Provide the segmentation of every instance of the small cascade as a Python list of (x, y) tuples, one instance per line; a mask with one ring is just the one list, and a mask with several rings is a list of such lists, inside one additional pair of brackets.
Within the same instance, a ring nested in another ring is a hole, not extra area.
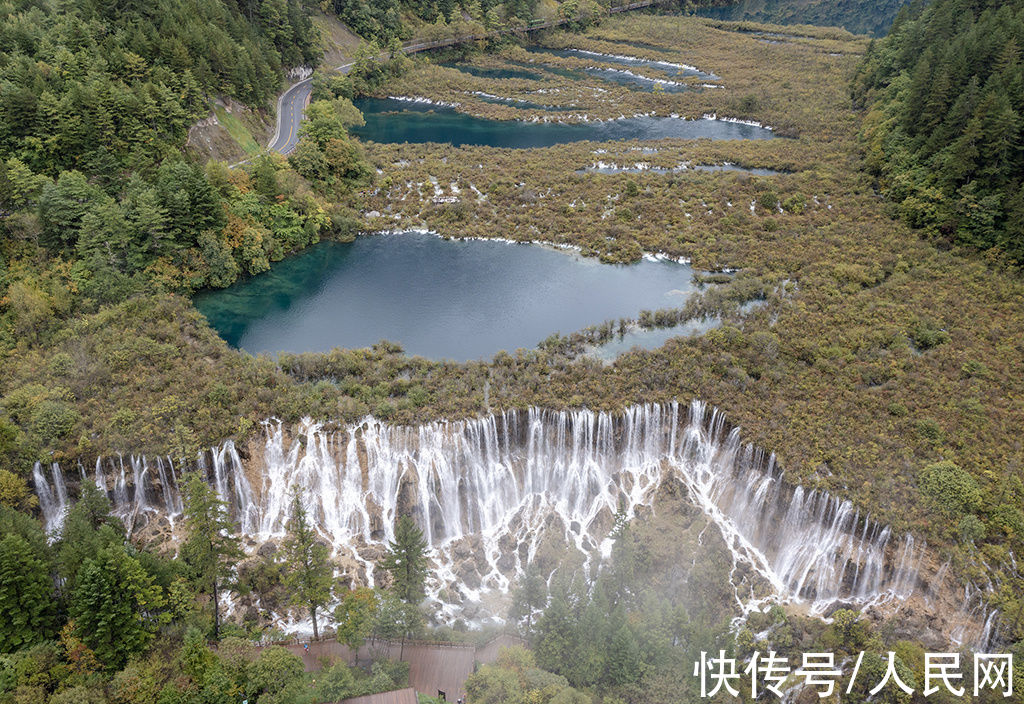
[[(337, 554), (361, 566), (363, 579), (372, 583), (374, 560), (392, 537), (397, 517), (412, 514), (431, 547), (435, 565), (432, 598), (442, 616), (457, 618), (460, 603), (479, 601), (486, 591), (505, 591), (533, 559), (541, 545), (554, 539), (579, 552), (588, 563), (608, 553), (610, 532), (619, 509), (631, 516), (651, 504), (664, 481), (679, 482), (721, 534), (736, 563), (750, 566), (770, 587), (775, 599), (804, 605), (811, 613), (822, 614), (838, 602), (867, 607), (921, 593), (926, 600), (933, 593), (922, 588), (921, 564), (927, 548), (909, 535), (900, 536), (829, 492), (787, 483), (773, 456), (745, 443), (720, 412), (700, 402), (636, 405), (614, 414), (589, 411), (513, 410), (468, 420), (395, 427), (371, 417), (338, 429), (308, 420), (292, 428), (277, 420), (265, 421), (263, 446), (244, 464), (232, 440), (199, 456), (198, 465), (229, 508), (242, 534), (258, 543), (283, 536), (294, 490), (299, 488), (311, 519)], [(117, 513), (133, 530), (160, 515), (174, 528), (182, 512), (181, 471), (169, 458), (132, 457), (96, 463), (95, 484), (109, 495)], [(68, 500), (59, 468), (54, 466), (49, 480), (40, 464), (33, 473), (48, 530), (59, 530)], [(749, 595), (739, 602), (747, 610), (764, 602)], [(977, 614), (981, 622), (995, 619), (986, 612)]]
[(56, 462), (50, 466), (52, 482), (46, 478), (42, 463), (37, 462), (33, 469), (33, 479), (44, 521), (44, 526), (48, 535), (57, 535), (62, 528), (68, 507), (68, 495), (61, 468)]
[(163, 457), (157, 457), (157, 471), (164, 510), (169, 522), (173, 528), (176, 520), (183, 512), (183, 505), (178, 484), (173, 461), (170, 457), (166, 457), (166, 465)]

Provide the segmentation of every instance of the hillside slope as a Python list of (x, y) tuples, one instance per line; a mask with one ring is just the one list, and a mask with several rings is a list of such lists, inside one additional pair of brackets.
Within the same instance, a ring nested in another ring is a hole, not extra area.
[(1022, 114), (1024, 110), (1024, 62), (1020, 59), (1024, 38), (1024, 1), (998, 2), (991, 0), (938, 0), (928, 5), (919, 4), (898, 19), (889, 37), (871, 48), (853, 86), (854, 100), (868, 108), (863, 129), (869, 167), (878, 175), (902, 219), (930, 234), (981, 250), (998, 250), (1018, 262), (1024, 261), (1024, 150)]

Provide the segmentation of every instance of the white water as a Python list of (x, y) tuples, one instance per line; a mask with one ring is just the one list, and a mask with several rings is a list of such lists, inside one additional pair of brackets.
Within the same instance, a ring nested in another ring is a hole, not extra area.
[[(291, 430), (279, 422), (266, 422), (262, 457), (250, 458), (248, 475), (233, 441), (200, 456), (199, 466), (229, 505), (242, 533), (261, 541), (283, 535), (292, 486), (301, 486), (311, 515), (338, 555), (348, 555), (364, 568), (363, 578), (372, 582), (371, 562), (364, 555), (387, 545), (397, 516), (411, 512), (433, 549), (436, 565), (432, 597), (446, 617), (458, 616), (458, 603), (479, 600), (486, 590), (504, 591), (532, 559), (541, 541), (555, 536), (593, 560), (608, 552), (608, 533), (619, 505), (630, 514), (651, 503), (659, 484), (671, 475), (685, 483), (693, 500), (719, 528), (736, 562), (749, 564), (770, 584), (778, 600), (804, 604), (813, 613), (822, 613), (838, 600), (865, 606), (907, 597), (919, 588), (918, 567), (925, 549), (910, 536), (897, 536), (837, 497), (785, 483), (771, 456), (741, 442), (738, 428), (727, 432), (722, 415), (695, 401), (689, 408), (676, 404), (633, 406), (619, 414), (533, 409), (456, 422), (439, 422), (414, 427), (389, 425), (372, 418), (332, 432), (311, 421)], [(96, 462), (95, 482), (106, 491), (129, 529), (152, 515), (165, 515), (172, 527), (182, 510), (177, 471), (170, 459), (158, 458), (155, 468), (143, 457)], [(58, 531), (69, 500), (60, 468), (36, 466), (34, 475), (47, 530)], [(742, 608), (752, 608), (762, 601), (738, 596)]]

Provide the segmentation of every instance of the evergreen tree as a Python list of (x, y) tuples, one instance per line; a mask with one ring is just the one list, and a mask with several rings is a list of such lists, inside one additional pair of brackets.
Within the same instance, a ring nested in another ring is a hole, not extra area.
[(297, 488), (293, 493), (284, 548), (286, 563), (284, 584), (289, 589), (291, 604), (308, 607), (312, 621), (314, 637), (319, 637), (317, 612), (331, 600), (333, 569), (329, 561), (328, 547), (320, 541), (303, 504), (301, 491)]
[(570, 660), (574, 659), (579, 639), (578, 620), (571, 602), (570, 588), (563, 583), (554, 589), (550, 602), (541, 617), (537, 622), (533, 644), (538, 665), (542, 668), (568, 677), (571, 671)]
[(399, 660), (404, 656), (404, 640), (419, 632), (424, 627), (424, 618), (417, 605), (405, 601), (393, 590), (386, 590), (380, 595), (374, 627), (374, 631), (380, 636), (391, 639), (400, 638), (402, 642)]
[(534, 612), (543, 609), (547, 603), (548, 593), (547, 584), (536, 563), (532, 562), (526, 568), (522, 577), (513, 592), (509, 616), (514, 622), (519, 623), (525, 620), (526, 633), (530, 634), (532, 630)]
[(1024, 170), (1024, 67), (1019, 46), (1024, 42), (1024, 1), (981, 3), (958, 0), (936, 0), (930, 3), (915, 3), (901, 13), (886, 40), (871, 45), (855, 78), (852, 92), (855, 102), (869, 108), (863, 132), (867, 146), (867, 164), (880, 178), (904, 219), (911, 225), (980, 250), (997, 248), (1014, 260), (1024, 261), (1024, 237), (1016, 195), (1021, 187)]
[(237, 538), (232, 535), (234, 527), (229, 518), (226, 505), (198, 471), (188, 473), (183, 499), (185, 528), (188, 537), (182, 545), (180, 553), (189, 570), (192, 581), (200, 591), (208, 590), (212, 601), (214, 624), (214, 639), (218, 639), (220, 630), (219, 601), (220, 590), (233, 573), (234, 561), (242, 557)]
[(23, 536), (12, 532), (0, 539), (0, 653), (13, 652), (44, 640), (52, 635), (55, 602), (53, 584), (45, 563)]
[(428, 570), (427, 561), (427, 543), (423, 536), (422, 530), (416, 526), (411, 517), (403, 515), (395, 526), (395, 538), (390, 542), (388, 551), (382, 561), (383, 567), (391, 574), (393, 581), (392, 589), (401, 600), (409, 604), (419, 604), (425, 596), (425, 584)]
[(56, 559), (59, 570), (67, 589), (73, 590), (80, 569), (86, 561), (96, 559), (102, 549), (123, 545), (125, 540), (124, 528), (122, 522), (110, 515), (111, 506), (108, 497), (92, 483), (86, 482), (82, 485), (81, 496), (68, 512), (63, 525), (60, 538), (56, 545)]
[(169, 620), (163, 612), (166, 602), (163, 591), (137, 560), (122, 547), (104, 548), (95, 559), (90, 559), (83, 564), (71, 602), (70, 611), (75, 620), (77, 632), (101, 662), (113, 669), (121, 669), (131, 655), (138, 653), (150, 642), (158, 625)]

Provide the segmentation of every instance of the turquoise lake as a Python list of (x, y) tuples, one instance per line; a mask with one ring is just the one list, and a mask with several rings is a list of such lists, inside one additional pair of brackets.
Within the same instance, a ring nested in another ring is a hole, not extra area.
[(717, 140), (770, 139), (776, 135), (768, 128), (711, 119), (688, 120), (669, 117), (640, 117), (572, 124), (491, 120), (461, 113), (449, 107), (391, 99), (364, 98), (353, 102), (364, 114), (365, 126), (352, 128), (351, 133), (358, 138), (383, 143), (447, 143), (457, 146), (483, 146), (513, 148), (535, 148), (588, 140), (593, 141), (679, 139), (710, 139)]
[(350, 243), (322, 243), (273, 266), (272, 270), (224, 289), (195, 296), (195, 304), (228, 343), (252, 353), (326, 351), (335, 347), (356, 348), (369, 346), (383, 339), (401, 344), (407, 353), (435, 359), (469, 360), (490, 358), (498, 351), (533, 347), (554, 332), (567, 334), (612, 318), (634, 317), (642, 310), (683, 306), (694, 290), (691, 267), (673, 262), (644, 260), (630, 265), (611, 265), (546, 246), (487, 241), (447, 241), (428, 233), (408, 232), (360, 237)]

